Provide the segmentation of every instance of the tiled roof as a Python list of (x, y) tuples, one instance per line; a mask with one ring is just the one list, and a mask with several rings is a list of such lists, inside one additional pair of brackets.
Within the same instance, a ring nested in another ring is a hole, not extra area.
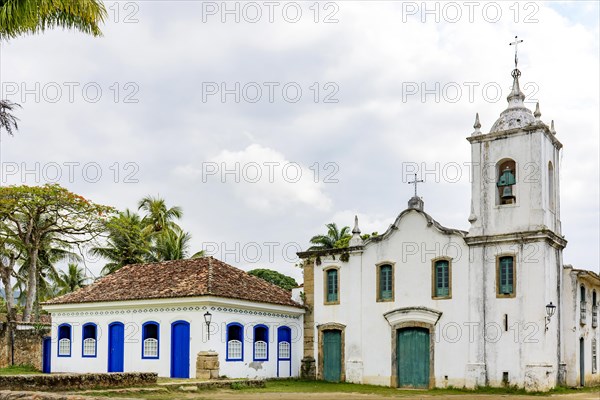
[(212, 257), (205, 257), (194, 259), (169, 261), (157, 263), (128, 265), (88, 286), (71, 293), (52, 299), (44, 303), (48, 305), (133, 300), (212, 296), (297, 307), (303, 307), (291, 299), (291, 293), (275, 285), (247, 273)]

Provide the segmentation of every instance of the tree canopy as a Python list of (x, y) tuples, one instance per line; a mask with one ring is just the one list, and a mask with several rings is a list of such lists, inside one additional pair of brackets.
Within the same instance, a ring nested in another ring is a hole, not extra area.
[(254, 269), (249, 271), (248, 270), (248, 274), (255, 276), (280, 287), (284, 289), (289, 290), (298, 287), (298, 284), (294, 278), (282, 274), (277, 271), (268, 269)]

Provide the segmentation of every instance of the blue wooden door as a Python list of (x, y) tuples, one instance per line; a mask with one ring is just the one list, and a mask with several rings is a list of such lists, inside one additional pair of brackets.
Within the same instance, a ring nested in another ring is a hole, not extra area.
[(341, 343), (341, 331), (337, 330), (328, 330), (323, 332), (323, 379), (327, 381), (338, 382), (341, 380), (341, 354), (342, 350)]
[(49, 337), (45, 337), (43, 338), (42, 359), (43, 357), (42, 364), (42, 372), (45, 373), (50, 373), (51, 371), (51, 338)]
[(108, 368), (108, 372), (124, 372), (124, 327), (123, 323), (117, 322), (109, 324), (109, 335)]
[(172, 324), (171, 333), (171, 378), (189, 378), (190, 354), (190, 326), (188, 322), (184, 321), (177, 321)]
[(429, 375), (430, 371), (429, 354), (430, 339), (428, 330), (421, 328), (407, 328), (398, 330), (397, 337), (397, 364), (398, 386), (403, 387), (412, 387), (425, 388), (429, 387)]

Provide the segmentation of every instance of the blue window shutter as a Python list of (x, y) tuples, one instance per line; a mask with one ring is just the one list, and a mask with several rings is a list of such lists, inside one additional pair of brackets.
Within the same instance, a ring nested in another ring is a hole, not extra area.
[(500, 284), (499, 286), (500, 294), (513, 294), (514, 290), (514, 260), (512, 256), (505, 257), (501, 257), (499, 261), (500, 267), (499, 276)]
[(378, 297), (383, 300), (390, 299), (394, 296), (392, 292), (393, 288), (392, 277), (392, 265), (380, 265), (379, 278), (380, 278), (379, 287), (380, 292)]
[(327, 302), (333, 302), (338, 301), (338, 272), (335, 268), (327, 271)]
[(449, 262), (446, 260), (440, 260), (435, 263), (435, 293), (436, 297), (440, 297), (449, 296)]

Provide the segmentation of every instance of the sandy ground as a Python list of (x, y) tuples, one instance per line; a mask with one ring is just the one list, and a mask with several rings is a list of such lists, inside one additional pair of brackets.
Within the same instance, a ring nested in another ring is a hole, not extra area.
[(229, 391), (214, 393), (198, 394), (197, 397), (189, 397), (189, 398), (217, 400), (325, 400), (388, 400), (396, 398), (412, 399), (451, 400), (507, 400), (511, 399), (520, 400), (548, 399), (559, 400), (565, 399), (590, 400), (600, 400), (600, 393), (594, 393), (590, 392), (565, 395), (541, 396), (521, 396), (499, 395), (467, 395), (463, 394), (459, 395), (421, 395), (417, 393), (408, 396), (394, 397), (369, 394), (335, 393), (240, 393)]

